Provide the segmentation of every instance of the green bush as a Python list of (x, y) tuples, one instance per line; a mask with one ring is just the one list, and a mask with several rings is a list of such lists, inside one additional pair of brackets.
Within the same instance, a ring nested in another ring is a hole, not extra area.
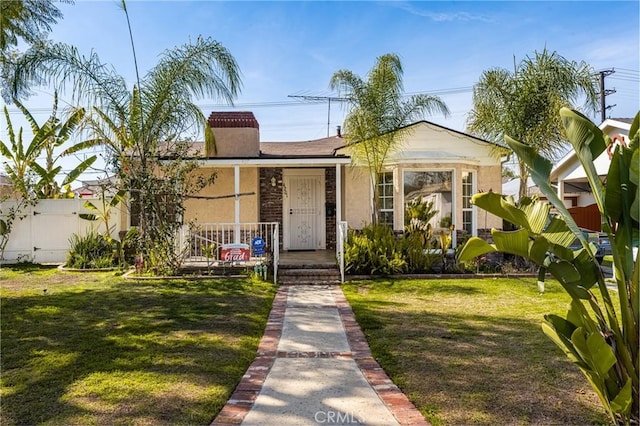
[(107, 241), (103, 235), (96, 233), (93, 229), (83, 236), (73, 234), (70, 239), (70, 249), (67, 256), (66, 266), (70, 268), (83, 269), (93, 269), (108, 268), (117, 265), (117, 257), (115, 257), (113, 247)]
[(345, 269), (348, 273), (355, 274), (370, 274), (385, 275), (404, 272), (406, 268), (406, 262), (403, 257), (401, 247), (392, 229), (386, 225), (376, 225), (370, 224), (358, 232), (352, 230), (345, 248)]
[(426, 250), (429, 245), (429, 240), (425, 239), (423, 234), (416, 233), (405, 233), (401, 241), (402, 247), (402, 252), (407, 265), (407, 273), (426, 273), (433, 272), (433, 267), (435, 262), (438, 261), (439, 256), (430, 253)]
[(345, 271), (351, 274), (384, 275), (399, 273), (426, 273), (433, 272), (434, 263), (439, 260), (439, 256), (426, 252), (430, 242), (424, 238), (424, 234), (417, 232), (410, 233), (406, 232), (401, 238), (397, 237), (392, 229), (386, 225), (374, 225), (370, 224), (360, 231), (350, 231), (350, 235), (345, 248)]

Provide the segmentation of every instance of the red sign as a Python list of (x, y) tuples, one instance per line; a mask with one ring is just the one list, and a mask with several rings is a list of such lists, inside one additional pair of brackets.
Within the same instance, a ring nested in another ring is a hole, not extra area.
[(250, 261), (250, 250), (248, 245), (244, 244), (229, 244), (227, 245), (223, 245), (221, 249), (221, 260), (226, 262), (243, 261)]

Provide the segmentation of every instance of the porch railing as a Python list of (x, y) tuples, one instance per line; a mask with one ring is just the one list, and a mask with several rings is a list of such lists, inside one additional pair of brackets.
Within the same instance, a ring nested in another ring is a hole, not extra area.
[(272, 234), (272, 242), (276, 242), (272, 244), (273, 262), (273, 276), (274, 284), (277, 284), (277, 279), (279, 260), (279, 224), (275, 223)]
[[(255, 237), (261, 237), (264, 241), (265, 253), (269, 254), (274, 268), (274, 279), (276, 279), (279, 259), (279, 222), (259, 222), (257, 223), (197, 223), (191, 226), (185, 226), (182, 231), (181, 242), (182, 247), (188, 246), (187, 261), (192, 262), (208, 262), (213, 259), (220, 259), (220, 251), (224, 245), (234, 243), (247, 244), (250, 248)], [(259, 260), (258, 256), (254, 260)]]
[(336, 246), (336, 258), (337, 258), (340, 271), (341, 278), (341, 282), (344, 283), (345, 269), (344, 251), (346, 242), (348, 237), (348, 225), (346, 221), (340, 221), (337, 225), (337, 231), (338, 236)]

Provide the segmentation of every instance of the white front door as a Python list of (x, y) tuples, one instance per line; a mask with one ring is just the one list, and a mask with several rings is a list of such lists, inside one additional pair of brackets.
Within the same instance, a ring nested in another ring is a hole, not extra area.
[(285, 188), (283, 208), (284, 206), (284, 248), (288, 250), (309, 250), (322, 249), (326, 248), (325, 237), (325, 186), (324, 169), (311, 169), (307, 170), (284, 170), (284, 177)]

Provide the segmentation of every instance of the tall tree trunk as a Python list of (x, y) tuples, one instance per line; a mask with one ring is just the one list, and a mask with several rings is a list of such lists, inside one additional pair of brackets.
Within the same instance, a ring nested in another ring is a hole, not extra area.
[(519, 170), (520, 174), (519, 199), (521, 199), (528, 196), (528, 180), (529, 174), (525, 164), (522, 160), (518, 159)]
[(379, 222), (379, 193), (378, 180), (378, 176), (376, 172), (371, 172), (370, 177), (371, 182), (373, 191), (372, 208), (372, 224), (376, 226)]

